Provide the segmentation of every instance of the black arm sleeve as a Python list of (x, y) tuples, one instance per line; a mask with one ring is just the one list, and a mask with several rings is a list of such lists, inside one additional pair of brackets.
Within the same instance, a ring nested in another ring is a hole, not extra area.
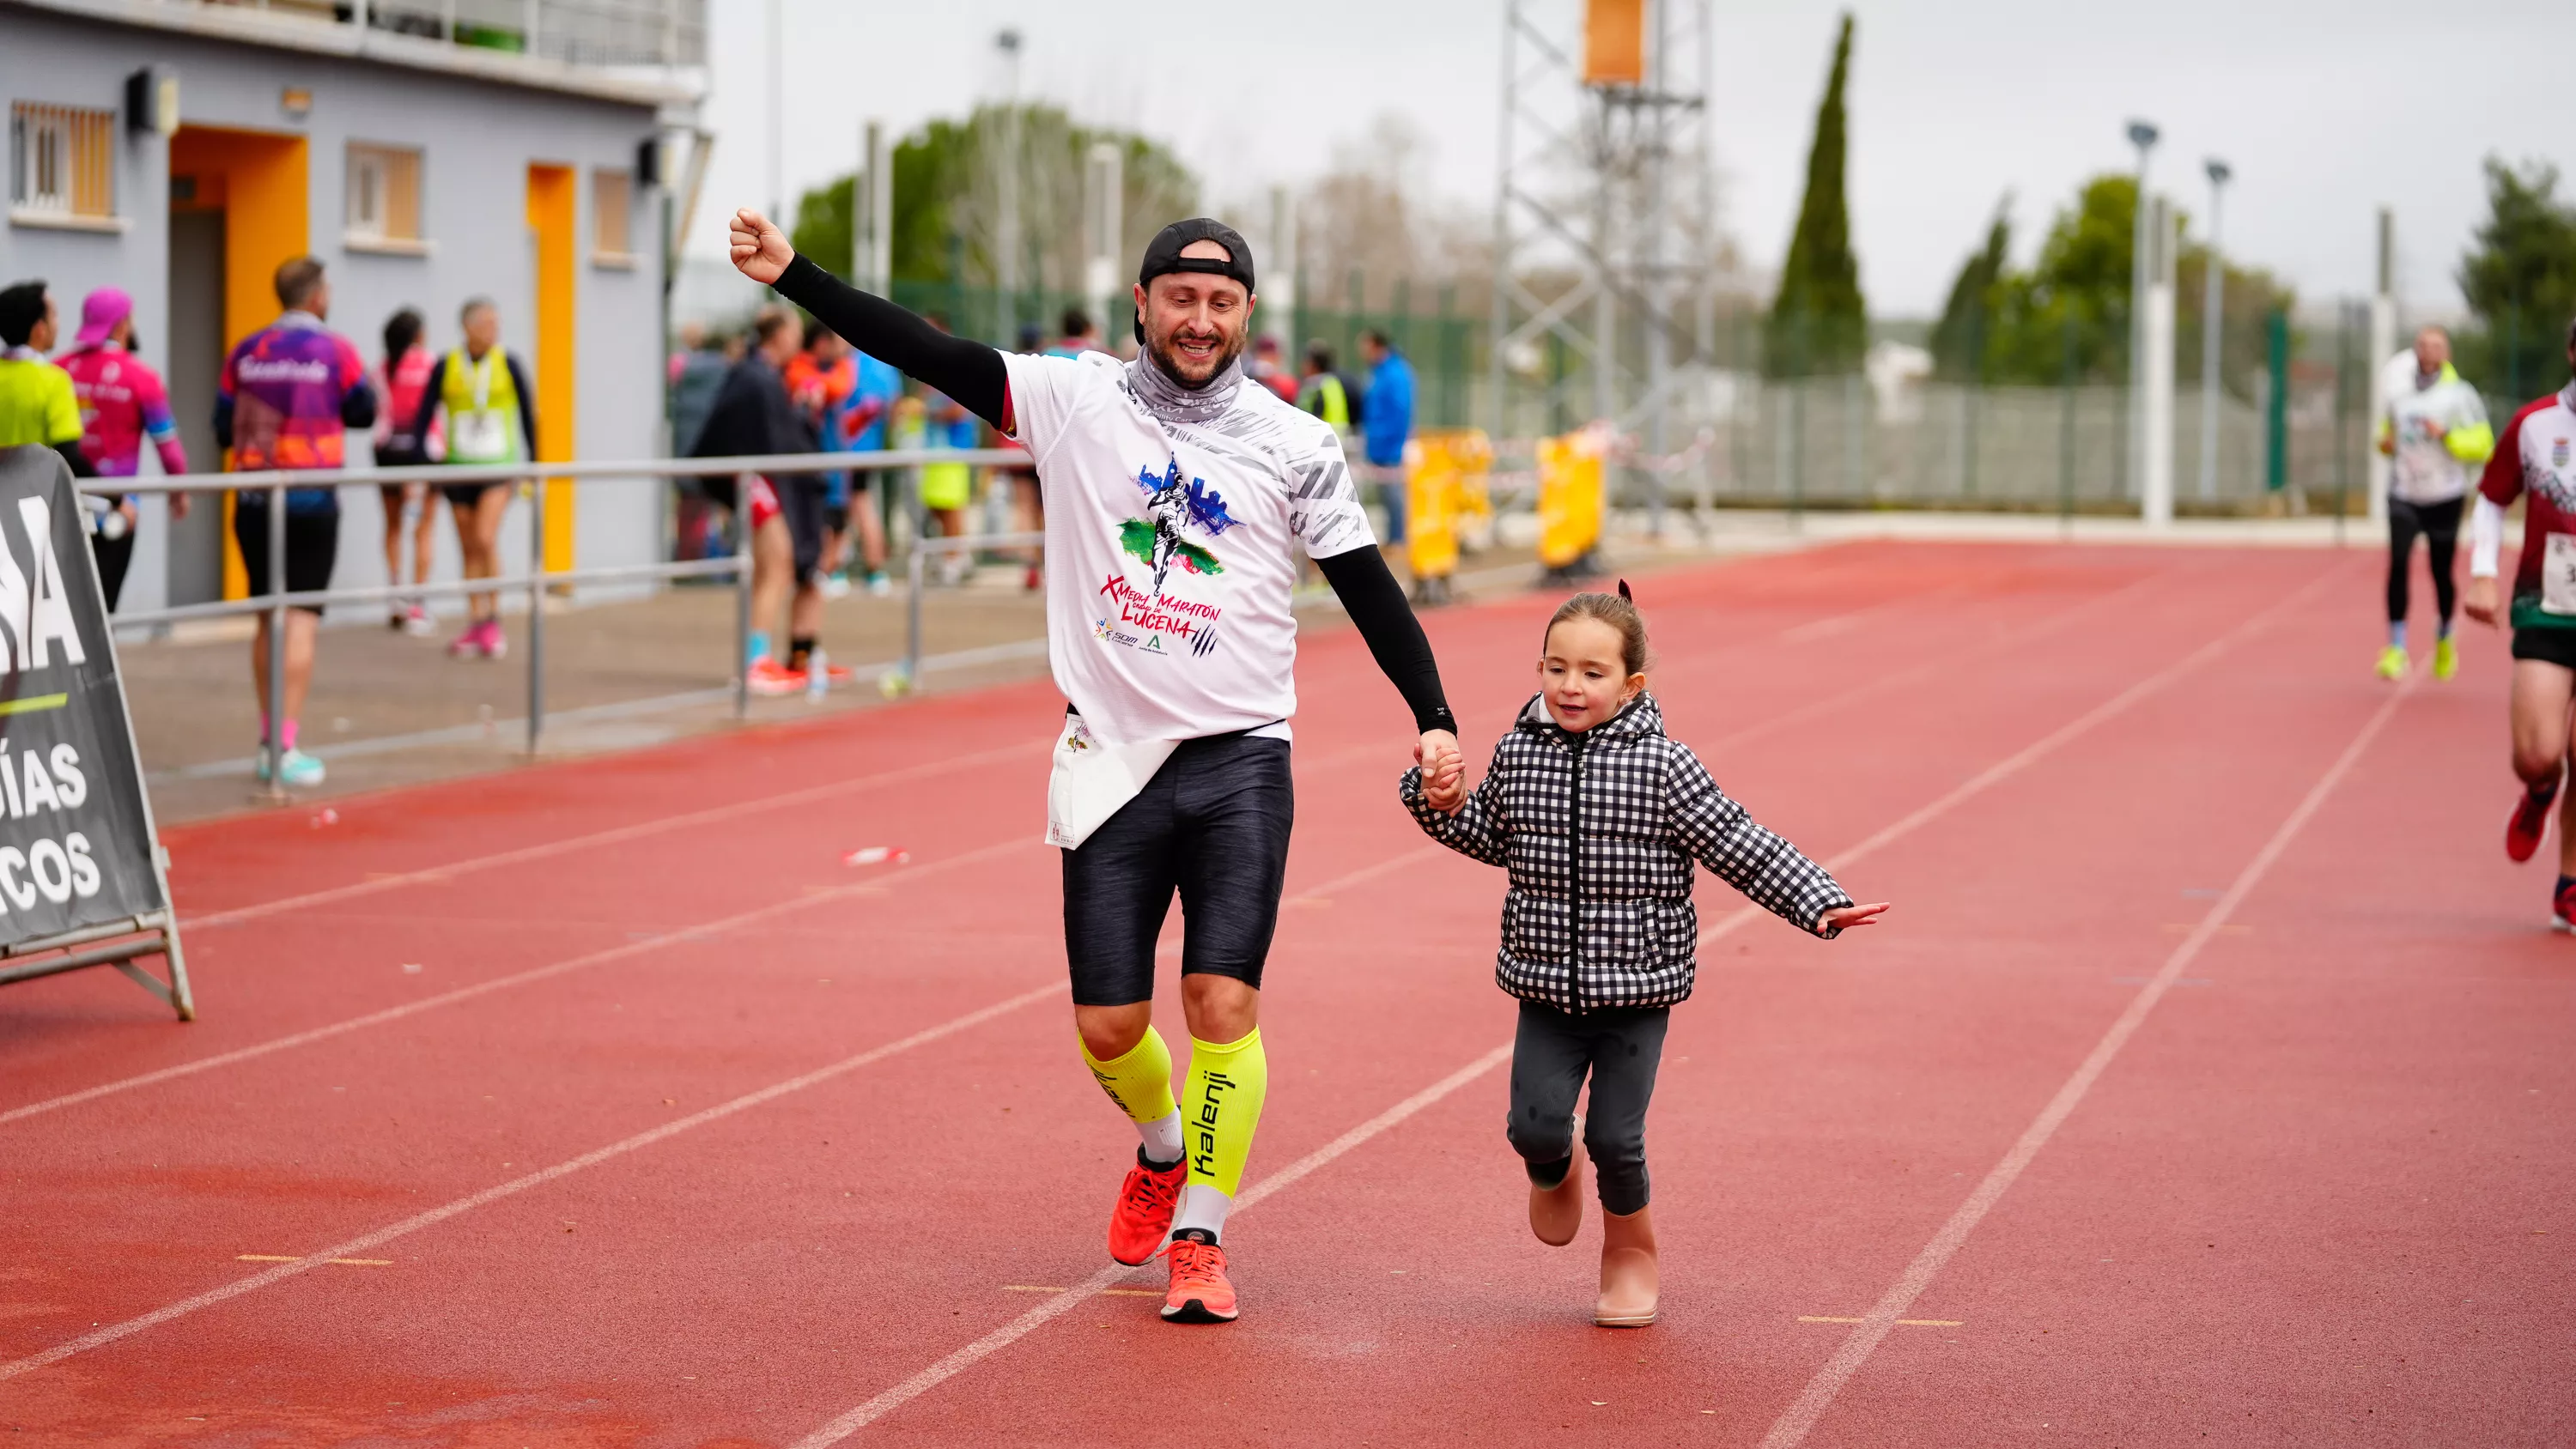
[(505, 352), (504, 361), (512, 379), (518, 399), (527, 459), (534, 460), (539, 456), (534, 418), (535, 391), (518, 358)]
[[(422, 455), (426, 456), (431, 427), (438, 409), (442, 404), (447, 357), (442, 354), (433, 366), (419, 397), (415, 416), (409, 420), (409, 433)], [(396, 419), (399, 428), (404, 420)]]
[(340, 406), (340, 417), (344, 427), (350, 429), (367, 429), (373, 427), (377, 412), (377, 397), (371, 384), (361, 381), (344, 394)]
[(1377, 547), (1362, 547), (1315, 561), (1362, 636), (1381, 669), (1395, 685), (1413, 713), (1418, 731), (1456, 730), (1427, 638), (1398, 584)]
[(52, 445), (55, 451), (64, 458), (76, 479), (94, 478), (98, 476), (95, 466), (83, 451), (78, 439)]
[(985, 344), (945, 333), (897, 304), (847, 286), (800, 253), (775, 284), (777, 292), (808, 311), (852, 345), (954, 399), (997, 430), (1002, 428), (1008, 377), (1000, 353)]
[(228, 450), (233, 446), (233, 427), (235, 412), (235, 398), (228, 392), (219, 392), (215, 402), (212, 420), (213, 433), (219, 449)]

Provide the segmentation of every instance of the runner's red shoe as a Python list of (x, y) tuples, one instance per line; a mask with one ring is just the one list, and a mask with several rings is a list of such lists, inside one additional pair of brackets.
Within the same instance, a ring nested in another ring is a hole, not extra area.
[(789, 669), (771, 658), (765, 656), (750, 663), (746, 677), (747, 687), (751, 693), (767, 696), (782, 696), (803, 693), (808, 685), (805, 671)]
[(1215, 1241), (1203, 1241), (1202, 1231), (1194, 1229), (1173, 1240), (1167, 1252), (1170, 1268), (1169, 1290), (1160, 1314), (1169, 1323), (1221, 1323), (1234, 1321), (1237, 1315), (1236, 1293), (1226, 1275), (1226, 1256)]
[(2515, 862), (2526, 862), (2535, 854), (2545, 835), (2551, 808), (2558, 788), (2554, 783), (2548, 791), (2541, 793), (2528, 792), (2517, 805), (2508, 823), (2505, 842), (2508, 857)]
[(1140, 1146), (1136, 1163), (1127, 1173), (1115, 1206), (1108, 1234), (1109, 1253), (1116, 1262), (1134, 1267), (1153, 1259), (1170, 1228), (1177, 1201), (1187, 1178), (1186, 1158), (1160, 1168), (1150, 1165)]

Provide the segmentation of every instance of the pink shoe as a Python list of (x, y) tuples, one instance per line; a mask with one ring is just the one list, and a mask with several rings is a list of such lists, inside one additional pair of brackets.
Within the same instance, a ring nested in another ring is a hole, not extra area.
[(469, 621), (463, 631), (451, 641), (446, 650), (450, 657), (463, 658), (479, 652), (483, 627), (482, 621)]
[(484, 622), (480, 647), (483, 657), (488, 660), (499, 660), (505, 658), (508, 652), (507, 638), (499, 619), (495, 617)]

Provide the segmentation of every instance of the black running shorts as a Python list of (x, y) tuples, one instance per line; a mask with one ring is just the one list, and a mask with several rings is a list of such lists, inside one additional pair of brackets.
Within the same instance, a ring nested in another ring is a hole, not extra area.
[[(284, 583), (287, 594), (328, 590), (336, 559), (336, 544), (340, 513), (336, 507), (326, 511), (298, 512), (290, 506), (285, 517)], [(266, 503), (252, 504), (245, 499), (236, 503), (232, 527), (245, 567), (250, 597), (269, 595), (269, 521)], [(299, 609), (316, 614), (324, 612), (319, 605), (295, 605)]]
[(2537, 660), (2576, 670), (2576, 627), (2569, 628), (2543, 626), (2517, 628), (2512, 632), (2511, 657), (2517, 660)]
[(1152, 999), (1157, 938), (1176, 892), (1185, 915), (1182, 973), (1223, 975), (1259, 987), (1279, 908), (1294, 810), (1289, 742), (1235, 733), (1184, 741), (1138, 794), (1074, 850), (1063, 852), (1065, 934), (1074, 1003), (1095, 1006), (1127, 1005)]

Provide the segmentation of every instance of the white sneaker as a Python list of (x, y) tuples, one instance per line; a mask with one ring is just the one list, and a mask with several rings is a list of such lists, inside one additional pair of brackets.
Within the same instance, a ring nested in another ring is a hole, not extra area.
[(819, 585), (819, 591), (826, 600), (838, 600), (847, 598), (854, 588), (845, 573), (833, 573), (824, 576)]
[(412, 637), (427, 637), (435, 631), (435, 622), (424, 604), (412, 603), (404, 613), (401, 626), (404, 633)]
[(883, 598), (889, 596), (892, 590), (891, 582), (887, 575), (882, 572), (876, 572), (868, 575), (866, 582), (866, 590), (871, 597)]

